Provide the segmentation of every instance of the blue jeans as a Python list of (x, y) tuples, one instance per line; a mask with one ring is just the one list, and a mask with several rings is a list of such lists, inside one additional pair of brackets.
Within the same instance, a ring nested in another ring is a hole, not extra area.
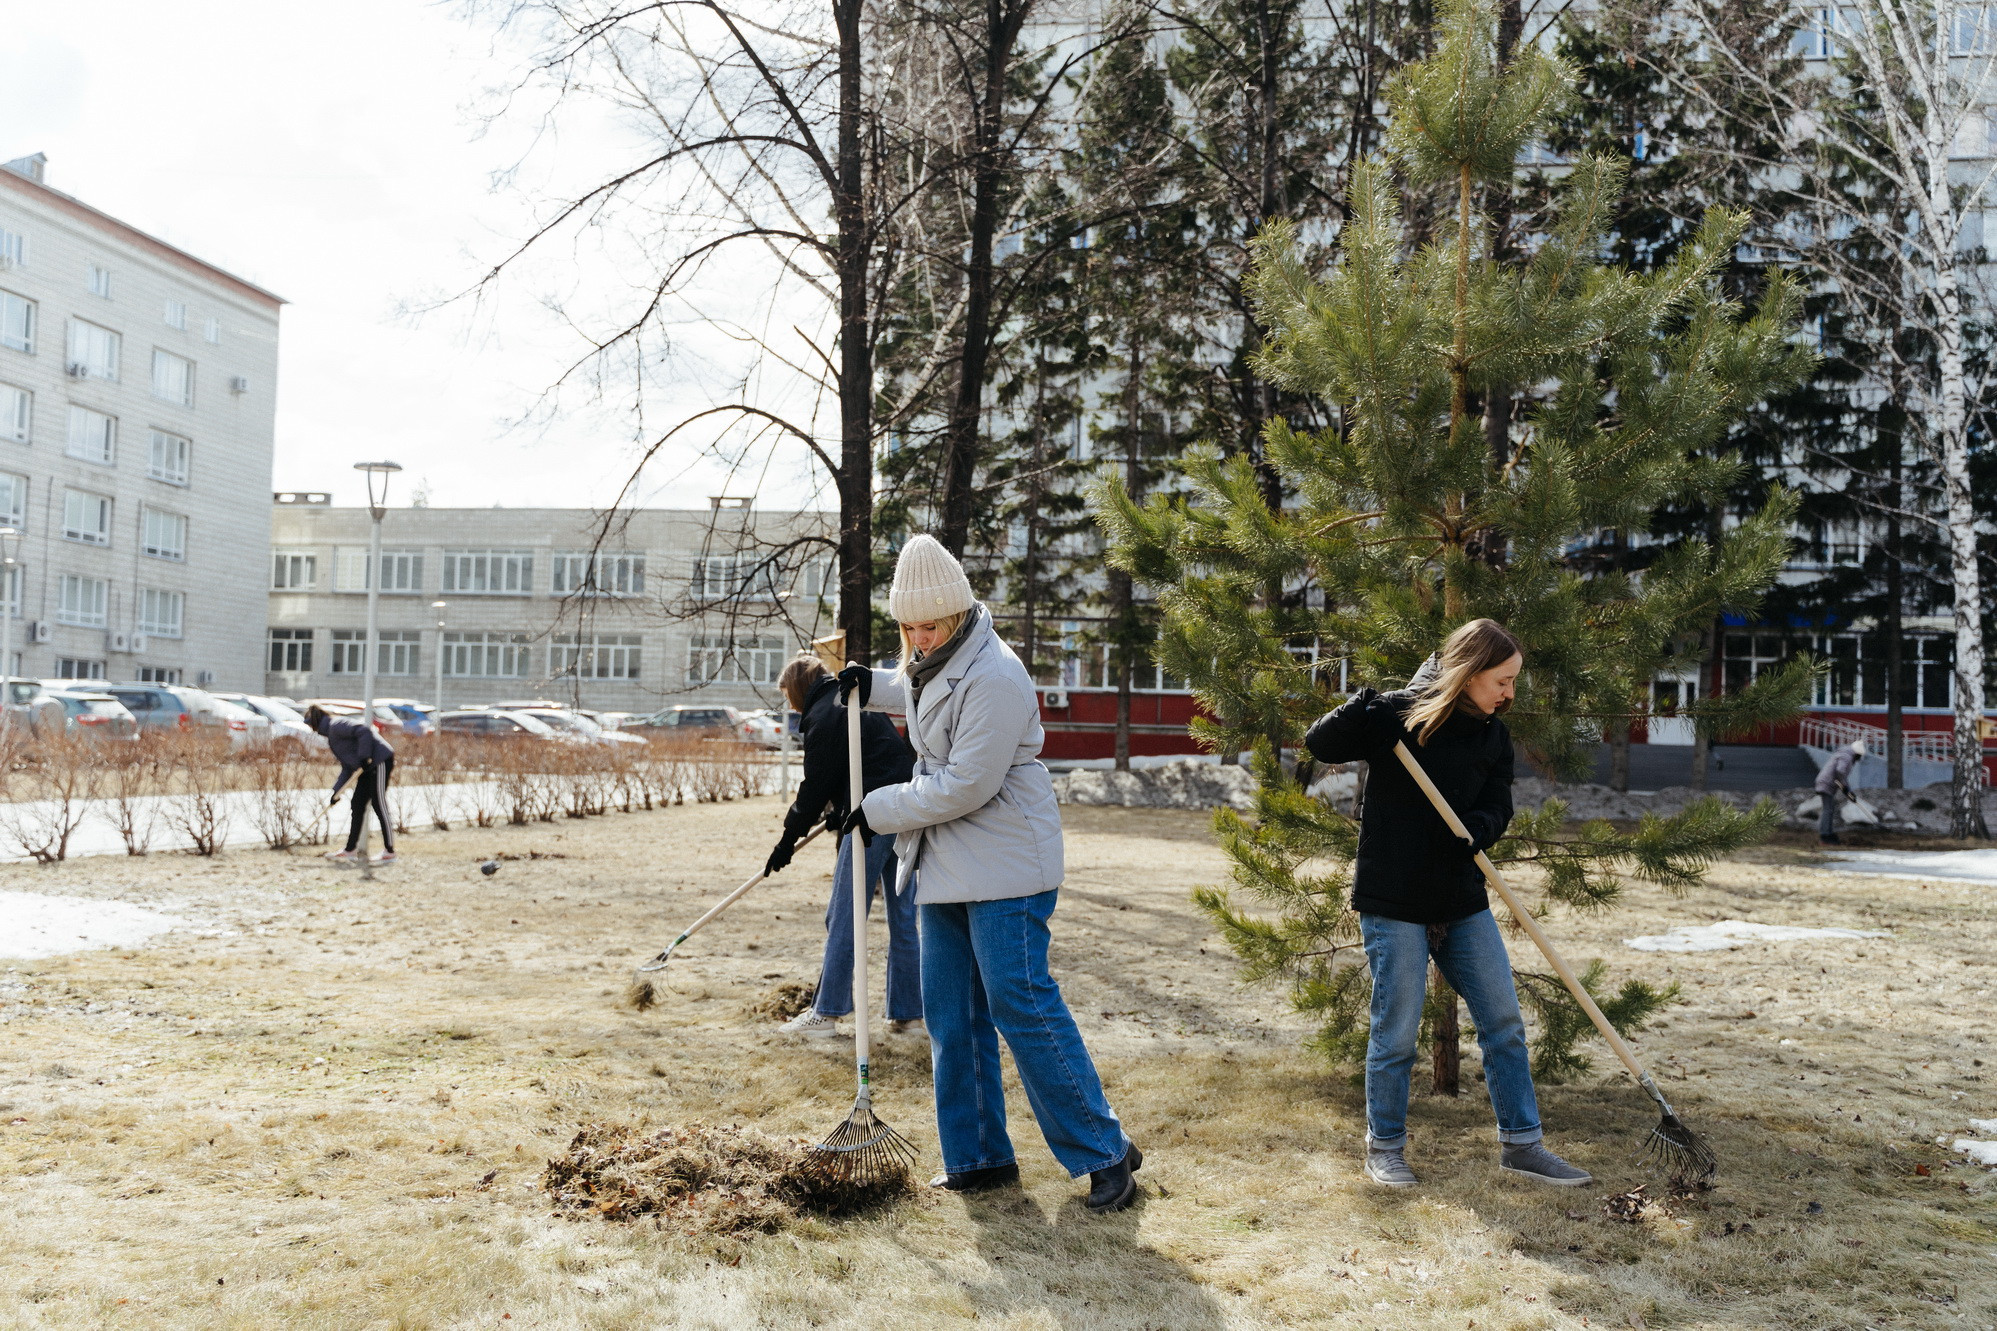
[[(866, 852), (867, 906), (869, 916), (877, 889), (887, 881), (885, 910), (890, 934), (886, 979), (887, 1015), (889, 1020), (916, 1020), (923, 1016), (919, 974), (919, 951), (914, 891), (898, 896), (892, 889), (894, 834), (877, 834)], [(853, 950), (851, 853), (846, 842), (841, 841), (826, 916), (826, 942), (813, 1009), (823, 1017), (841, 1017), (853, 1012)]]
[[(1519, 1004), (1507, 952), (1491, 911), (1486, 910), (1447, 925), (1447, 937), (1433, 955), (1439, 971), (1466, 1004), (1481, 1048), (1486, 1084), (1503, 1144), (1538, 1142), (1542, 1134)], [(1428, 926), (1362, 913), (1362, 936), (1372, 975), (1370, 1030), (1365, 1072), (1369, 1142), (1385, 1149), (1404, 1146), (1410, 1082), (1427, 987)]]
[(921, 907), (922, 987), (932, 1045), (933, 1078), (941, 1153), (947, 1173), (960, 1173), (1015, 1163), (1015, 1153), (1007, 1133), (998, 1039), (1003, 1033), (1037, 1121), (1052, 1152), (1072, 1178), (1113, 1166), (1131, 1146), (1107, 1101), (1097, 1071), (1047, 964), (1049, 919), (1056, 905), (1057, 889), (1025, 897), (985, 902), (925, 904)]

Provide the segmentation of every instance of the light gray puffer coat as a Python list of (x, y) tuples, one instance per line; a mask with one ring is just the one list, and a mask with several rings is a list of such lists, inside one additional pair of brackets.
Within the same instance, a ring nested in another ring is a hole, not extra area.
[[(898, 834), (895, 852), (901, 866), (899, 890), (907, 891), (910, 874), (916, 874), (919, 904), (997, 900), (1028, 896), (1058, 887), (1064, 879), (1064, 852), (1058, 806), (1048, 771), (1038, 758), (1043, 742), (1037, 693), (1023, 664), (997, 635), (987, 613), (938, 673), (921, 689), (916, 715), (908, 716), (908, 733), (918, 758), (910, 782), (876, 788), (862, 802), (869, 827)], [(897, 672), (876, 669), (868, 709), (906, 715), (907, 685)]]

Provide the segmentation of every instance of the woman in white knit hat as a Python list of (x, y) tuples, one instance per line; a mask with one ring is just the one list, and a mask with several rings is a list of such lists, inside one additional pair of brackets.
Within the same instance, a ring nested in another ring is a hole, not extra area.
[(846, 822), (849, 833), (896, 833), (902, 891), (915, 890), (919, 907), (923, 1006), (931, 1038), (937, 1119), (945, 1172), (934, 1184), (959, 1192), (1016, 1183), (1019, 1171), (1006, 1127), (998, 1038), (1004, 1036), (1044, 1137), (1071, 1177), (1091, 1175), (1090, 1210), (1122, 1210), (1136, 1194), (1132, 1173), (1143, 1161), (1106, 1100), (1097, 1071), (1047, 965), (1048, 924), (1065, 871), (1060, 820), (1049, 774), (1037, 757), (1043, 742), (1036, 691), (1025, 667), (997, 634), (957, 560), (932, 537), (917, 534), (901, 550), (888, 603), (903, 637), (901, 667), (890, 672), (850, 664), (839, 676), (843, 689), (859, 691), (863, 706), (905, 715), (918, 761), (911, 781), (873, 789)]

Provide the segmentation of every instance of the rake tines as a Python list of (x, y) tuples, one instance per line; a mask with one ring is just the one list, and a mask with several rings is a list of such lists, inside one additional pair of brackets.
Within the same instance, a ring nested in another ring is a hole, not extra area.
[(1666, 1170), (1673, 1179), (1698, 1183), (1710, 1178), (1717, 1172), (1717, 1158), (1711, 1147), (1667, 1108), (1659, 1123), (1651, 1130), (1640, 1153)]
[(874, 1114), (869, 1099), (858, 1100), (850, 1116), (822, 1142), (813, 1148), (807, 1166), (815, 1174), (853, 1186), (866, 1187), (906, 1176), (918, 1156), (914, 1146)]

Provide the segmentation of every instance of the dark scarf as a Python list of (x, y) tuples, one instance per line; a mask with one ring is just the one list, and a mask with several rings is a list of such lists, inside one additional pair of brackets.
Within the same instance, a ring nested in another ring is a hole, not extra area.
[(916, 657), (908, 667), (909, 713), (913, 717), (919, 700), (920, 691), (929, 680), (938, 674), (960, 648), (987, 612), (981, 603), (972, 608), (951, 638), (942, 645)]

